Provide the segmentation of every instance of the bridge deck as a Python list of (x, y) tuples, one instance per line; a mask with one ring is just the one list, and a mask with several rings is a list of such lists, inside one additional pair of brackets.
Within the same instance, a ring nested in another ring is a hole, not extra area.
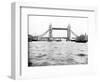
[[(52, 39), (67, 39), (67, 37), (52, 37)], [(49, 39), (49, 37), (40, 37), (40, 39)]]

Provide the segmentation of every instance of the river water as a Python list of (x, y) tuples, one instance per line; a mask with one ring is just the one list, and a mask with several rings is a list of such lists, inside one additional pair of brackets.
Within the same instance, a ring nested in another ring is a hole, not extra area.
[(35, 41), (27, 43), (29, 44), (28, 53), (28, 65), (31, 66), (42, 66), (57, 65), (69, 65), (84, 64), (88, 64), (88, 43), (79, 43), (68, 41), (64, 41), (58, 42), (54, 41), (50, 42), (44, 41)]

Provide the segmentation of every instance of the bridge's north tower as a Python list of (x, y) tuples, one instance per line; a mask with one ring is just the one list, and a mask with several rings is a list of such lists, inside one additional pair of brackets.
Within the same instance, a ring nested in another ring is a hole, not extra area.
[(52, 24), (50, 24), (49, 27), (49, 40), (52, 40), (53, 39), (52, 28)]

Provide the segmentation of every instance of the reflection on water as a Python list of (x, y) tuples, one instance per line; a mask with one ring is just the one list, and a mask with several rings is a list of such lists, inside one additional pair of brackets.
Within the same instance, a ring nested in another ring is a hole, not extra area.
[(36, 42), (29, 42), (29, 49), (28, 54), (29, 52), (28, 65), (31, 66), (41, 66), (56, 65), (66, 65), (81, 64), (87, 64), (88, 62), (88, 48), (87, 43), (77, 43), (69, 41), (65, 42), (67, 41), (63, 42), (55, 42), (57, 41), (49, 42), (43, 41), (40, 41)]

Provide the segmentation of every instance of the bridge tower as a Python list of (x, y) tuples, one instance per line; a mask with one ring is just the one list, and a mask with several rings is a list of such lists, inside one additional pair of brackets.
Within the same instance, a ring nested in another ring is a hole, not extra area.
[(67, 40), (69, 40), (70, 42), (71, 36), (71, 26), (72, 25), (68, 24), (67, 29)]
[(52, 31), (52, 24), (50, 24), (49, 27), (49, 41), (52, 41), (53, 40), (52, 36), (53, 38)]

